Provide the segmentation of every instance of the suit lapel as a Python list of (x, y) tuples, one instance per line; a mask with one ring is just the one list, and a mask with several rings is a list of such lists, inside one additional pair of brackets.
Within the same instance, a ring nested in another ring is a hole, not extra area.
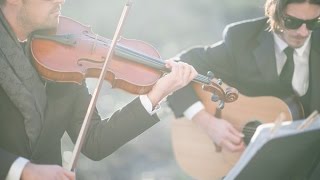
[(276, 64), (275, 56), (274, 43), (274, 39), (271, 32), (266, 31), (268, 30), (263, 30), (259, 35), (257, 39), (257, 45), (255, 49), (253, 51), (257, 65), (264, 79), (268, 82), (275, 81), (273, 80), (278, 79), (277, 69)]
[(313, 32), (311, 45), (310, 58), (310, 63), (309, 68), (310, 66), (310, 82), (308, 82), (312, 85), (308, 87), (311, 88), (311, 99), (310, 103), (311, 107), (311, 110), (316, 110), (320, 111), (320, 93), (319, 95), (320, 86), (319, 79), (320, 75), (319, 71), (320, 65), (320, 31), (317, 31)]

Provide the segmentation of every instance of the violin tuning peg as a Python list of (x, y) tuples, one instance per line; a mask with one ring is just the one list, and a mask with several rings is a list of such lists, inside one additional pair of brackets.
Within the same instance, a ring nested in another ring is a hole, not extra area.
[(214, 75), (212, 71), (208, 71), (207, 74), (208, 79), (212, 80), (214, 77)]
[(223, 109), (224, 107), (224, 103), (225, 105), (224, 101), (220, 101), (218, 107), (219, 109)]
[(212, 94), (211, 99), (211, 101), (216, 102), (219, 100), (219, 96), (215, 94)]

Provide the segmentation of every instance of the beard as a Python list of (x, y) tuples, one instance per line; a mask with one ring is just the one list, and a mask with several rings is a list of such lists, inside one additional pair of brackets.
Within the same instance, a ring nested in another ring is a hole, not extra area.
[(54, 8), (53, 10), (46, 14), (42, 16), (37, 15), (32, 12), (28, 11), (28, 8), (24, 6), (23, 6), (19, 12), (17, 17), (17, 21), (19, 24), (28, 34), (32, 32), (37, 30), (48, 29), (56, 28), (58, 26), (59, 20), (59, 15), (55, 15), (52, 13), (57, 11), (57, 8)]

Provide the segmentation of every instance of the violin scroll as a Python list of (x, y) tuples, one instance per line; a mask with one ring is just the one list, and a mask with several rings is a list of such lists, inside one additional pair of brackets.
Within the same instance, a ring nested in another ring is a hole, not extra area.
[(202, 89), (211, 93), (212, 93), (211, 98), (211, 100), (215, 102), (219, 101), (218, 109), (223, 109), (225, 103), (228, 103), (236, 101), (238, 98), (238, 90), (232, 87), (230, 87), (222, 88), (223, 84), (221, 79), (216, 79), (211, 71), (209, 71), (206, 77), (211, 81), (207, 84), (203, 84), (202, 87)]

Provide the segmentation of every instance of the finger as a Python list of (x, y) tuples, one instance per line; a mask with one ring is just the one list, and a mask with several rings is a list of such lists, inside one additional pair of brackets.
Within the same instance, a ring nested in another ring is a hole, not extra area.
[(168, 63), (169, 67), (170, 65), (171, 71), (172, 72), (168, 73), (174, 76), (180, 75), (179, 74), (179, 67), (177, 62), (169, 61)]
[(234, 144), (230, 141), (225, 140), (221, 142), (221, 146), (225, 148), (223, 149), (225, 149), (231, 152), (239, 152), (243, 150), (244, 148), (244, 144), (242, 143), (238, 144)]
[(246, 136), (241, 132), (237, 130), (237, 129), (232, 126), (230, 128), (229, 126), (229, 131), (236, 136), (242, 138)]
[(190, 69), (188, 80), (188, 82), (189, 82), (196, 78), (197, 74), (198, 74), (196, 70), (195, 70), (193, 66), (189, 65), (188, 66), (189, 70)]
[(181, 62), (183, 63), (181, 63), (182, 69), (182, 75), (183, 85), (185, 85), (191, 81), (193, 79), (192, 72), (193, 67), (186, 63)]
[(228, 141), (229, 141), (234, 144), (239, 144), (243, 141), (243, 137), (236, 135), (235, 134), (230, 132), (228, 135)]
[(184, 77), (187, 81), (188, 80), (190, 79), (191, 71), (192, 73), (191, 66), (189, 64), (185, 63), (183, 63), (184, 71)]
[(65, 177), (69, 180), (75, 180), (75, 173), (70, 171), (65, 170), (64, 173)]
[[(63, 180), (74, 180), (70, 178), (64, 174), (61, 178)], [(60, 178), (59, 177), (59, 179), (60, 179)]]
[(52, 166), (54, 170), (54, 172), (53, 170), (51, 175), (52, 176), (50, 176), (52, 180), (70, 180), (70, 179), (66, 174), (67, 172), (68, 171), (59, 166), (53, 165), (55, 166)]
[(194, 67), (192, 66), (191, 65), (192, 73), (192, 78), (191, 76), (192, 79), (197, 78), (195, 77), (199, 74), (198, 73)]
[(179, 78), (177, 79), (181, 80), (184, 80), (184, 74), (186, 70), (183, 62), (178, 62), (178, 70)]
[(169, 60), (165, 60), (165, 66), (170, 69), (172, 68), (172, 66), (177, 64), (179, 62), (177, 62), (172, 59), (167, 59)]

